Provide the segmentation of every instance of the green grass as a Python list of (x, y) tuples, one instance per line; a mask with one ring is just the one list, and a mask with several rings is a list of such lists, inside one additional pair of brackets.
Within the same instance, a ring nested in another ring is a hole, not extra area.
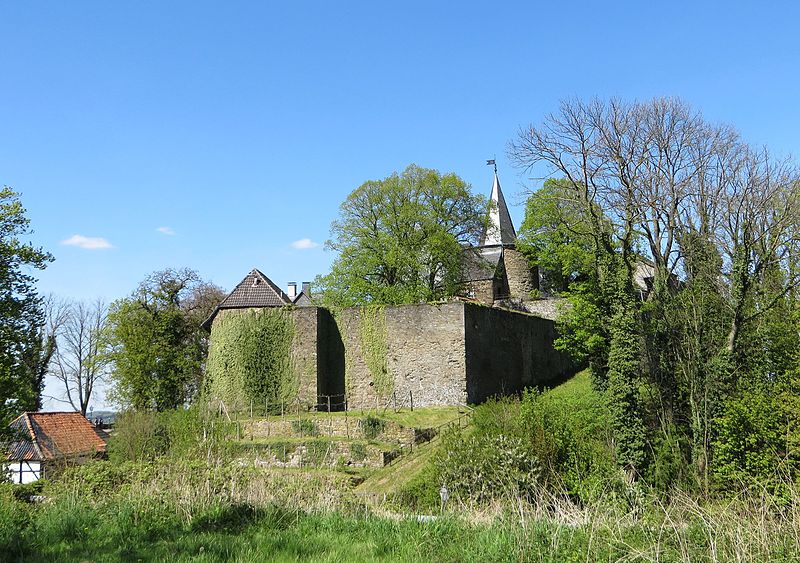
[(668, 515), (652, 510), (639, 519), (610, 519), (586, 512), (587, 521), (563, 522), (546, 514), (528, 514), (523, 521), (511, 513), (473, 524), (452, 514), (424, 522), (410, 516), (397, 518), (376, 516), (363, 508), (340, 512), (309, 513), (276, 505), (258, 507), (244, 503), (219, 502), (187, 512), (166, 499), (119, 499), (93, 504), (76, 497), (65, 497), (48, 505), (32, 506), (0, 500), (0, 552), (4, 561), (330, 561), (480, 561), (751, 560), (796, 561), (798, 523), (791, 518), (763, 520), (725, 509), (707, 510), (693, 504)]
[[(315, 422), (323, 426), (325, 420), (332, 417), (337, 418), (346, 416), (353, 419), (362, 419), (371, 416), (387, 420), (408, 428), (432, 428), (447, 423), (468, 410), (464, 407), (432, 407), (416, 408), (412, 411), (406, 407), (395, 412), (392, 408), (362, 411), (358, 410), (352, 410), (347, 413), (341, 412), (328, 413), (324, 412), (315, 413), (287, 414), (285, 416), (273, 415), (266, 417), (254, 417), (254, 420), (281, 421), (289, 421), (305, 427), (308, 423), (303, 421)], [(320, 432), (324, 432), (324, 428), (320, 426)], [(241, 421), (248, 420), (244, 416)]]
[(390, 409), (385, 412), (378, 413), (380, 417), (385, 418), (407, 428), (433, 428), (446, 423), (456, 418), (469, 409), (462, 407), (427, 407), (425, 408), (417, 408), (413, 411), (406, 409), (395, 412)]
[(357, 487), (356, 492), (379, 495), (396, 493), (403, 489), (406, 485), (415, 479), (424, 471), (431, 461), (438, 443), (434, 442), (415, 447), (413, 453), (404, 455), (396, 462), (373, 471), (362, 484)]
[(592, 398), (594, 391), (592, 387), (590, 370), (585, 369), (559, 385), (545, 391), (544, 394), (555, 400), (563, 400), (571, 404), (580, 403), (584, 403)]

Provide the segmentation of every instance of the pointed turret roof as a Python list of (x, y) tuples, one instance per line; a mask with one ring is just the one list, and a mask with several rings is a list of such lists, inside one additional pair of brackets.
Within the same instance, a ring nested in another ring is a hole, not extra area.
[(481, 237), (480, 246), (497, 245), (513, 245), (516, 241), (516, 233), (500, 185), (497, 173), (495, 172), (493, 185), (490, 199), (493, 204), (489, 216), (489, 224), (486, 230)]

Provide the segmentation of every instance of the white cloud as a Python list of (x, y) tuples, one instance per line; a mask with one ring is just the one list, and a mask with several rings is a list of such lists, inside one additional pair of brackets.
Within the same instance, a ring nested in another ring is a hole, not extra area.
[(315, 242), (308, 238), (304, 238), (298, 240), (291, 243), (291, 246), (296, 249), (300, 249), (302, 250), (307, 249), (311, 249), (320, 246), (320, 244)]
[(74, 246), (85, 249), (93, 250), (114, 248), (113, 246), (107, 239), (100, 237), (88, 237), (76, 234), (60, 242), (63, 245), (70, 246)]
[(170, 227), (164, 226), (160, 227), (159, 227), (155, 230), (165, 235), (167, 235), (171, 236), (176, 234), (174, 230)]

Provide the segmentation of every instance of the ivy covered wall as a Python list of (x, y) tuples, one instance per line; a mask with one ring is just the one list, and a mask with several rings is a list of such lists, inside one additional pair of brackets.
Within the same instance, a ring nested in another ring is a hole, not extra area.
[(239, 409), (249, 407), (251, 400), (255, 404), (290, 402), (298, 400), (316, 405), (317, 384), (316, 333), (316, 309), (261, 309), (220, 311), (212, 326), (211, 341), (207, 363), (204, 393), (209, 399), (220, 399), (230, 408)]
[(412, 395), (416, 406), (462, 404), (466, 402), (466, 389), (463, 303), (449, 303), (440, 305), (414, 305), (348, 308), (337, 312), (336, 321), (343, 345), (345, 356), (346, 385), (349, 408), (373, 408), (396, 404), (408, 406)]
[(235, 408), (247, 409), (251, 401), (256, 405), (298, 401), (310, 408), (327, 408), (329, 398), (332, 410), (342, 410), (346, 392), (348, 409), (360, 409), (409, 404), (412, 395), (415, 406), (451, 405), (480, 402), (490, 395), (516, 393), (528, 385), (538, 385), (569, 374), (575, 368), (551, 346), (556, 335), (553, 321), (513, 312), (456, 302), (385, 307), (358, 307), (332, 312), (314, 307), (246, 311), (222, 310), (213, 323), (205, 389), (207, 397), (221, 399)]

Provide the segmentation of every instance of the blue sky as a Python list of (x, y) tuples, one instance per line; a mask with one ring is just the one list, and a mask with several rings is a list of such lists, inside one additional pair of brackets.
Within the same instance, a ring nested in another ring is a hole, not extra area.
[[(484, 160), (496, 156), (508, 202), (519, 203), (528, 179), (506, 163), (505, 148), (520, 126), (538, 121), (563, 98), (680, 96), (704, 112), (709, 120), (733, 123), (748, 140), (783, 154), (800, 154), (800, 49), (797, 37), (800, 7), (794, 2), (747, 3), (727, 2), (510, 3), (464, 2), (447, 6), (430, 2), (370, 3), (164, 2), (0, 2), (0, 182), (20, 191), (34, 230), (33, 241), (53, 253), (57, 260), (40, 276), (39, 290), (74, 298), (102, 297), (109, 301), (127, 294), (152, 270), (188, 266), (228, 290), (255, 266), (281, 286), (326, 272), (332, 258), (322, 247), (341, 201), (364, 180), (381, 178), (412, 163), (457, 173), (488, 196), (492, 174)], [(517, 226), (523, 217), (521, 205), (511, 209)]]

